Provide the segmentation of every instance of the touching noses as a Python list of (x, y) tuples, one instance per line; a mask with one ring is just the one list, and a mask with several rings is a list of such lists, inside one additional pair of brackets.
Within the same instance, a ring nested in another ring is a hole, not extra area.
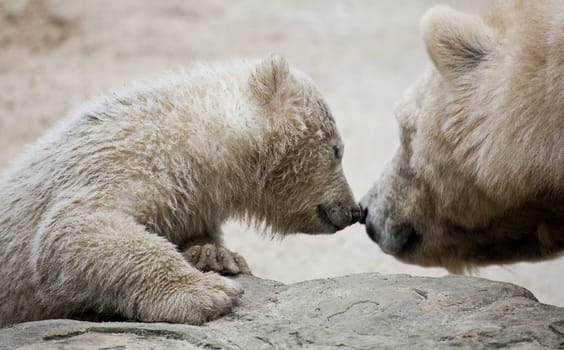
[(357, 205), (355, 205), (351, 210), (351, 225), (362, 220), (363, 218), (362, 212), (361, 208)]

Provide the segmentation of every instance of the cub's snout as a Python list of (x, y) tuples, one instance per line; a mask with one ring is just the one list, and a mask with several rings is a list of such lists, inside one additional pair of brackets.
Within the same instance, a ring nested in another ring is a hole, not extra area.
[(319, 219), (323, 226), (327, 228), (329, 232), (335, 232), (343, 229), (359, 221), (361, 216), (361, 211), (358, 204), (346, 205), (340, 202), (334, 205), (326, 204), (321, 204), (317, 206), (317, 214)]

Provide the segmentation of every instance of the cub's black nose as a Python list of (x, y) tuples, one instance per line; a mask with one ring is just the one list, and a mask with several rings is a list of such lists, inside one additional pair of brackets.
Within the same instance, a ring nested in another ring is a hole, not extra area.
[(362, 217), (362, 213), (360, 207), (356, 206), (351, 209), (351, 224), (353, 224), (360, 221)]
[(362, 208), (362, 206), (360, 206), (360, 215), (359, 222), (364, 225), (366, 223), (366, 219), (368, 214), (368, 209), (366, 208)]

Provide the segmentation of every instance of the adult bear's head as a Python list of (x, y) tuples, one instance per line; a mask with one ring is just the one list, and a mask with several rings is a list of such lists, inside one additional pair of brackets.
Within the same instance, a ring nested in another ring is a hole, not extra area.
[(545, 259), (564, 251), (564, 34), (561, 23), (564, 14), (558, 2), (516, 2), (495, 10), (487, 19), (460, 13), (444, 6), (435, 7), (427, 12), (422, 21), (425, 44), (433, 65), (404, 95), (395, 112), (400, 128), (400, 146), (378, 182), (360, 202), (367, 214), (365, 221), (368, 234), (384, 251), (406, 262), (429, 266), (443, 266), (453, 271), (486, 264)]

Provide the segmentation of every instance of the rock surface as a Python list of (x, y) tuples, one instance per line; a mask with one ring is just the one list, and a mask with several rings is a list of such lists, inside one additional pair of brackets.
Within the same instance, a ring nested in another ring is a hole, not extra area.
[(310, 281), (289, 285), (248, 276), (237, 277), (246, 290), (242, 303), (233, 313), (200, 327), (174, 324), (150, 324), (123, 322), (87, 322), (71, 320), (51, 320), (21, 324), (0, 330), (0, 349), (200, 349), (284, 349), (289, 348), (328, 349), (334, 348), (367, 349), (379, 348), (430, 349), (453, 348), (483, 349), (509, 347), (519, 349), (564, 349), (564, 308), (539, 303), (529, 291), (515, 285), (471, 277), (451, 276), (441, 278), (415, 277), (402, 275), (357, 274), (337, 278)]

